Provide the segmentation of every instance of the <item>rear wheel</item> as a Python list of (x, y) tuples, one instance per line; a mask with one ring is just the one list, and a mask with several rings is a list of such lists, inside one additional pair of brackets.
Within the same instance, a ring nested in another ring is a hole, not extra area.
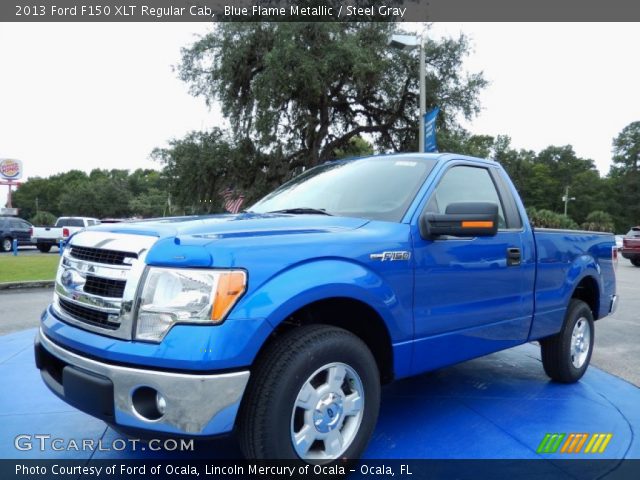
[(48, 253), (51, 249), (51, 245), (47, 244), (38, 243), (37, 246), (38, 250), (43, 253)]
[(593, 316), (590, 308), (584, 301), (572, 299), (567, 310), (563, 327), (560, 333), (552, 337), (547, 338), (541, 341), (541, 350), (543, 366), (546, 374), (554, 380), (565, 383), (572, 383), (578, 381), (584, 374), (588, 367), (592, 353), (594, 341), (594, 325)]
[(12, 239), (9, 237), (4, 237), (0, 243), (0, 250), (4, 252), (7, 252), (12, 250)]
[(640, 267), (640, 257), (635, 257), (631, 259), (631, 262), (634, 266), (639, 267)]
[(330, 463), (340, 459), (358, 458), (364, 451), (376, 424), (380, 399), (380, 378), (375, 359), (363, 341), (346, 330), (327, 326), (313, 325), (297, 328), (279, 337), (260, 358), (254, 372), (239, 415), (237, 432), (243, 452), (248, 459), (299, 459), (308, 463)]

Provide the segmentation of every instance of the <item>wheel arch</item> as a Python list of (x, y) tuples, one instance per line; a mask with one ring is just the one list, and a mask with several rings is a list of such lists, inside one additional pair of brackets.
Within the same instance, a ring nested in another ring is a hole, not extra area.
[(413, 320), (410, 303), (407, 299), (406, 292), (398, 292), (376, 272), (357, 262), (333, 258), (328, 258), (297, 265), (272, 277), (252, 291), (234, 309), (229, 319), (264, 318), (270, 328), (270, 333), (253, 342), (252, 362), (256, 361), (257, 357), (278, 334), (296, 326), (311, 324), (324, 324), (337, 326), (351, 332), (363, 340), (376, 357), (383, 382), (387, 382), (396, 377), (402, 377), (410, 366), (411, 349), (406, 342), (413, 336)]
[(312, 301), (287, 314), (285, 318), (278, 322), (269, 336), (263, 343), (256, 356), (257, 361), (271, 343), (284, 333), (308, 325), (329, 325), (347, 330), (362, 340), (373, 354), (379, 370), (381, 383), (390, 383), (394, 377), (394, 357), (391, 336), (383, 317), (375, 308), (363, 300), (348, 296), (333, 296)]
[(572, 293), (571, 298), (581, 300), (587, 304), (592, 312), (594, 320), (596, 320), (600, 317), (599, 313), (600, 309), (600, 286), (595, 276), (587, 274), (579, 281)]

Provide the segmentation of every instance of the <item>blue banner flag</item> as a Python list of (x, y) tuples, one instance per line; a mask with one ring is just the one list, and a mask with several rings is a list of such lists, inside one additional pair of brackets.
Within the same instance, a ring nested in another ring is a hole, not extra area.
[(424, 152), (437, 152), (436, 127), (436, 121), (438, 114), (440, 110), (438, 106), (431, 111), (424, 114)]

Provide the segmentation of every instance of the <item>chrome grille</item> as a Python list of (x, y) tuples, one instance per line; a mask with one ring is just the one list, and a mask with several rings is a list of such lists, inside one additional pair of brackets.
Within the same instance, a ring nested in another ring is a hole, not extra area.
[(108, 313), (81, 306), (72, 302), (61, 299), (59, 299), (59, 305), (64, 311), (74, 318), (82, 322), (109, 329), (119, 329), (120, 323), (116, 321), (111, 321)]
[(104, 297), (115, 298), (122, 298), (126, 284), (126, 281), (120, 280), (114, 280), (92, 276), (86, 276), (86, 282), (83, 290), (87, 293)]
[[(131, 252), (124, 252), (105, 249), (83, 247), (77, 246), (72, 246), (70, 250), (70, 255), (75, 258), (97, 263), (117, 265), (130, 265), (132, 259), (138, 258), (138, 254)], [(128, 261), (125, 259), (131, 259)]]
[(157, 239), (156, 237), (97, 231), (83, 231), (74, 236), (65, 250), (56, 277), (53, 310), (61, 320), (80, 328), (116, 338), (131, 339), (133, 326), (133, 308), (139, 283), (145, 268), (144, 259), (148, 250)]

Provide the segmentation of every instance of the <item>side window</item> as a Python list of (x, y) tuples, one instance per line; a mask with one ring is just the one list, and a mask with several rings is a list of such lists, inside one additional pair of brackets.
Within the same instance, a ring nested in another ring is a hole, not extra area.
[(461, 166), (456, 166), (449, 169), (444, 175), (428, 202), (425, 211), (442, 214), (446, 213), (447, 206), (452, 203), (467, 202), (490, 202), (498, 205), (499, 223), (498, 227), (502, 229), (507, 228), (502, 204), (494, 183), (487, 169), (481, 167)]

